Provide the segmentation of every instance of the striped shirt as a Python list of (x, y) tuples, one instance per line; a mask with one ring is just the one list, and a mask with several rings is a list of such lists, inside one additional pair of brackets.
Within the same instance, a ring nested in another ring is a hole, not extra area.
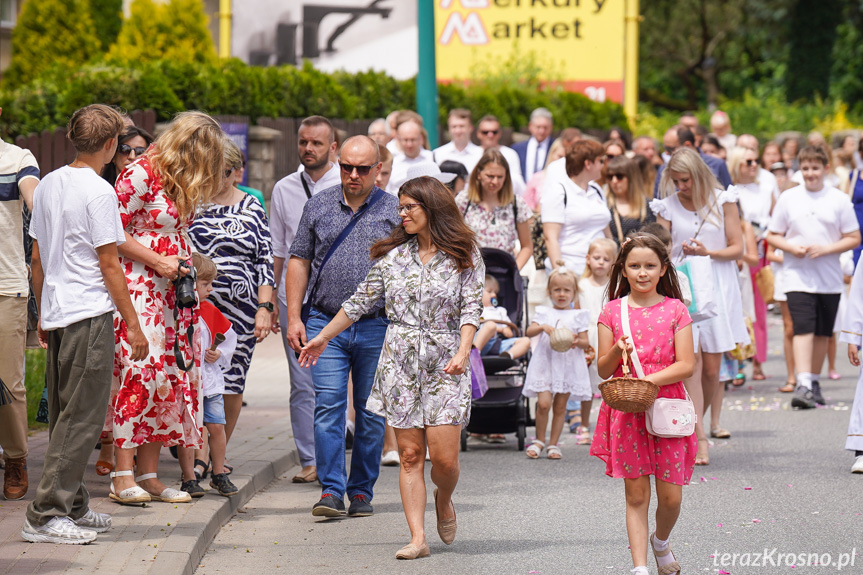
[(0, 296), (22, 296), (29, 293), (27, 266), (25, 262), (23, 239), (23, 217), (24, 203), (19, 190), (19, 183), (28, 178), (33, 178), (38, 182), (40, 173), (37, 162), (31, 152), (0, 140)]

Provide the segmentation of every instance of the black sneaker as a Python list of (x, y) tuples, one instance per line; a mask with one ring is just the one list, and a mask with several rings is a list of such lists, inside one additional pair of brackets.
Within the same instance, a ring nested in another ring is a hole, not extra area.
[(346, 451), (351, 451), (353, 446), (354, 440), (354, 433), (352, 429), (348, 427), (346, 428), (345, 443)]
[(188, 493), (191, 497), (196, 498), (202, 497), (205, 495), (205, 491), (199, 484), (198, 480), (191, 480), (187, 481), (183, 481), (181, 485), (181, 491)]
[(343, 500), (331, 494), (324, 494), (319, 501), (313, 506), (312, 515), (318, 517), (340, 517), (346, 514), (345, 506)]
[(373, 515), (373, 508), (366, 496), (361, 493), (351, 497), (351, 503), (348, 512), (348, 516), (353, 517), (365, 517)]
[(791, 401), (791, 406), (795, 408), (804, 409), (811, 409), (816, 407), (816, 403), (813, 397), (812, 391), (799, 384), (795, 390), (795, 394)]
[(226, 473), (222, 473), (220, 474), (211, 474), (210, 487), (216, 489), (220, 495), (227, 496), (232, 496), (238, 493), (238, 488), (231, 482)]
[(820, 382), (816, 381), (813, 381), (811, 390), (812, 398), (818, 405), (826, 405), (826, 402), (823, 397), (820, 388)]

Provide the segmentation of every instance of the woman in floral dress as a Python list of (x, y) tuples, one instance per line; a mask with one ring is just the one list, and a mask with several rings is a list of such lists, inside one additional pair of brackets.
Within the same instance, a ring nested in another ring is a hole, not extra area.
[(438, 533), (444, 543), (451, 544), (456, 534), (456, 514), (450, 498), (459, 479), (459, 451), (461, 427), (470, 419), (471, 385), (468, 357), (481, 312), (485, 267), (475, 243), (474, 233), (467, 226), (446, 187), (433, 178), (423, 177), (407, 181), (399, 190), (401, 226), (371, 248), (372, 258), (379, 258), (355, 293), (319, 335), (307, 343), (299, 359), (302, 366), (314, 364), (331, 339), (372, 308), (382, 295), (386, 297), (386, 313), (390, 322), (367, 409), (385, 417), (389, 425), (395, 429), (401, 463), (400, 482), (402, 498), (412, 540), (396, 554), (396, 558), (411, 559), (430, 555), (424, 529), (426, 498), (424, 467), (426, 445), (432, 462), (431, 478), (434, 483)]
[(479, 246), (503, 250), (515, 256), (519, 270), (523, 267), (531, 257), (533, 250), (530, 228), (533, 212), (522, 198), (514, 194), (508, 163), (497, 148), (489, 148), (483, 155), (471, 174), (467, 188), (456, 196), (455, 201), (467, 224), (475, 233)]
[[(175, 288), (173, 282), (181, 272), (178, 265), (190, 259), (193, 249), (187, 234), (188, 226), (198, 208), (216, 192), (222, 180), (224, 136), (218, 123), (202, 112), (186, 112), (179, 115), (152, 148), (120, 174), (116, 186), (121, 216), (126, 232), (126, 243), (119, 249), (132, 300), (150, 343), (150, 355), (143, 361), (131, 362), (125, 324), (115, 315), (115, 379), (108, 414), (113, 424), (115, 447), (116, 471), (112, 473), (111, 498), (121, 503), (137, 504), (151, 500), (173, 502), (190, 501), (189, 494), (165, 487), (157, 477), (158, 457), (162, 445), (200, 446), (201, 439), (199, 353), (193, 353), (186, 335), (187, 327), (197, 321), (197, 310), (180, 310), (175, 324)], [(180, 370), (174, 354), (175, 338), (179, 339), (179, 351), (189, 371)], [(137, 477), (133, 477), (133, 458), (137, 449)]]

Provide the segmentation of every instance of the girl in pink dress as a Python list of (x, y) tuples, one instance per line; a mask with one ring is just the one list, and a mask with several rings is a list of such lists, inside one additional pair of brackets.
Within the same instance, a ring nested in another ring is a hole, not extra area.
[[(629, 354), (635, 346), (647, 379), (660, 386), (659, 397), (684, 399), (686, 395), (682, 380), (692, 375), (695, 363), (691, 324), (666, 247), (652, 234), (640, 233), (624, 242), (612, 270), (608, 293), (610, 302), (603, 309), (598, 322), (598, 374), (603, 379), (622, 376), (621, 361), (624, 348)], [(658, 505), (655, 531), (650, 537), (659, 575), (679, 574), (681, 568), (667, 543), (680, 511), (683, 484), (688, 484), (694, 468), (697, 440), (695, 434), (681, 438), (659, 438), (647, 433), (644, 413), (624, 413), (613, 409), (603, 402), (600, 408), (590, 453), (606, 461), (606, 475), (624, 479), (626, 502), (626, 522), (635, 575), (647, 575), (648, 512), (650, 496), (650, 475), (655, 475)], [(627, 341), (621, 322), (621, 298), (629, 295), (628, 300), (632, 341)]]

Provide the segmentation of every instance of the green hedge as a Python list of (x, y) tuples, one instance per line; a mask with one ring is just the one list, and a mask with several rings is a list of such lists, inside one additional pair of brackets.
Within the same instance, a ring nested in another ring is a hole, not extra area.
[[(64, 125), (74, 109), (96, 102), (118, 105), (128, 110), (153, 108), (161, 121), (169, 120), (176, 112), (188, 109), (201, 109), (213, 114), (248, 115), (254, 123), (258, 117), (302, 117), (313, 114), (349, 120), (384, 116), (394, 109), (415, 108), (415, 84), (413, 80), (399, 81), (379, 72), (325, 74), (307, 63), (302, 67), (252, 67), (234, 58), (211, 64), (202, 64), (161, 60), (130, 66), (105, 62), (87, 65), (71, 73), (67, 68), (52, 67), (30, 83), (14, 89), (6, 89), (0, 84), (0, 104), (4, 110), (0, 136), (7, 138)], [(551, 88), (542, 90), (516, 85), (493, 89), (480, 82), (467, 87), (460, 84), (441, 85), (439, 89), (441, 122), (445, 122), (447, 111), (454, 107), (468, 107), (477, 118), (488, 113), (496, 114), (504, 125), (525, 130), (531, 110), (544, 105), (553, 112), (557, 126), (575, 126), (601, 129), (626, 123), (621, 106), (611, 103), (598, 104), (581, 95)]]

